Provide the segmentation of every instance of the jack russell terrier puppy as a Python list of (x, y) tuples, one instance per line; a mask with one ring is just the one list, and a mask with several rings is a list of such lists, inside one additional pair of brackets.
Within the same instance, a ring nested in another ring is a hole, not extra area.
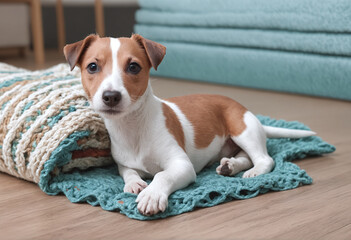
[[(138, 209), (143, 215), (151, 215), (165, 210), (168, 203), (168, 196), (173, 192), (186, 186), (195, 181), (197, 173), (206, 166), (220, 160), (220, 164), (217, 169), (217, 173), (226, 176), (232, 176), (242, 171), (247, 170), (242, 177), (249, 178), (270, 172), (274, 166), (274, 160), (267, 154), (266, 143), (266, 138), (297, 138), (315, 135), (314, 131), (294, 130), (263, 126), (255, 116), (243, 106), (230, 98), (222, 96), (201, 94), (170, 98), (165, 100), (159, 98), (154, 95), (149, 81), (149, 72), (152, 66), (156, 71), (166, 52), (166, 48), (162, 45), (135, 34), (128, 38), (101, 38), (96, 35), (90, 35), (83, 40), (75, 43), (66, 45), (64, 49), (65, 56), (72, 70), (76, 66), (80, 66), (81, 72), (82, 84), (93, 109), (100, 114), (104, 121), (110, 136), (112, 155), (118, 166), (119, 173), (125, 181), (124, 192), (138, 194), (136, 201)], [(142, 178), (153, 178), (152, 182), (148, 185)]]

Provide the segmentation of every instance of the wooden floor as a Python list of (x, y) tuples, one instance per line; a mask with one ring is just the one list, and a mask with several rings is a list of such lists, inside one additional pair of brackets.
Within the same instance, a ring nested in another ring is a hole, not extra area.
[[(144, 222), (130, 219), (116, 212), (107, 212), (98, 207), (93, 207), (87, 204), (72, 204), (63, 196), (49, 196), (44, 193), (34, 184), (0, 173), (0, 239), (167, 239), (329, 239), (351, 239), (351, 102), (317, 98), (215, 85), (159, 78), (153, 81), (154, 92), (160, 97), (167, 97), (195, 93), (215, 93), (229, 96), (239, 101), (255, 113), (269, 116), (280, 119), (301, 121), (308, 125), (325, 140), (336, 146), (337, 150), (334, 154), (294, 161), (314, 179), (314, 184), (283, 192), (272, 192), (247, 200), (238, 200), (217, 206), (198, 210), (162, 220)], [(9, 63), (24, 67), (35, 68), (31, 63), (29, 55), (29, 60), (8, 59)], [(56, 63), (62, 61), (62, 57), (58, 58), (56, 52), (51, 52), (47, 58), (49, 63)]]

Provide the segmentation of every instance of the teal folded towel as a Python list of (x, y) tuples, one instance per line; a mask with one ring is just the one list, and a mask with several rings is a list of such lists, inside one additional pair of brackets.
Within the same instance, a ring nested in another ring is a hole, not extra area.
[(351, 56), (351, 34), (335, 34), (298, 32), (269, 30), (247, 29), (219, 28), (181, 27), (153, 25), (137, 24), (134, 29), (138, 33), (145, 37), (155, 41), (188, 43), (217, 45), (231, 47), (260, 48), (267, 49), (310, 53), (334, 55)]
[(351, 63), (350, 59), (346, 57), (324, 56), (290, 52), (265, 50), (203, 45), (186, 43), (182, 43), (160, 42), (167, 47), (167, 54), (157, 71), (152, 71), (153, 76), (162, 76), (224, 84), (228, 84), (237, 86), (257, 88), (326, 97), (351, 100)]
[[(94, 168), (83, 171), (76, 171), (56, 176), (51, 175), (52, 169), (61, 163), (69, 161), (71, 157), (71, 152), (77, 148), (77, 140), (81, 137), (74, 133), (63, 141), (60, 145), (52, 154), (49, 160), (45, 163), (39, 185), (44, 192), (53, 195), (64, 193), (71, 202), (86, 202), (94, 206), (100, 205), (104, 210), (117, 211), (131, 218), (142, 220), (147, 220), (163, 218), (191, 211), (199, 207), (208, 207), (237, 199), (247, 199), (271, 191), (279, 191), (292, 189), (303, 185), (312, 183), (312, 179), (302, 169), (289, 161), (332, 152), (336, 149), (316, 136), (300, 139), (268, 139), (267, 144), (268, 152), (274, 159), (276, 164), (274, 170), (270, 173), (248, 179), (241, 178), (242, 172), (234, 177), (227, 177), (216, 174), (215, 169), (218, 163), (204, 169), (197, 177), (196, 182), (183, 189), (174, 192), (169, 198), (169, 205), (165, 212), (152, 216), (144, 216), (139, 213), (135, 201), (137, 195), (123, 192), (124, 183), (121, 177), (117, 175), (117, 167), (113, 166), (102, 168)], [(263, 116), (258, 116), (261, 122), (266, 125), (296, 129), (309, 129), (302, 124), (297, 122), (278, 121)]]
[(228, 27), (251, 29), (249, 28), (266, 29), (280, 29), (296, 31), (327, 32), (342, 33), (351, 33), (351, 1), (347, 0), (263, 0), (219, 0), (215, 1), (211, 0), (179, 0), (175, 1), (163, 0), (138, 0), (142, 10), (137, 12), (136, 19), (138, 23), (148, 24), (178, 26), (220, 27)]
[(153, 0), (139, 0), (141, 8), (136, 14), (135, 32), (155, 41), (163, 43), (167, 48), (167, 54), (158, 71), (152, 71), (153, 75), (158, 76), (178, 78), (249, 87), (349, 100), (351, 100), (351, 27), (351, 0), (269, 0), (265, 1), (257, 0), (220, 0), (216, 1), (208, 0), (183, 0), (175, 1)]

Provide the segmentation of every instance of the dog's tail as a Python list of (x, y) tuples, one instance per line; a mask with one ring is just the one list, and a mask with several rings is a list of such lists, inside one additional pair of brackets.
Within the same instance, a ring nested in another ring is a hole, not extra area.
[(266, 134), (267, 138), (300, 138), (312, 136), (317, 134), (316, 133), (312, 131), (304, 130), (290, 129), (282, 128), (267, 126), (263, 126), (264, 130)]

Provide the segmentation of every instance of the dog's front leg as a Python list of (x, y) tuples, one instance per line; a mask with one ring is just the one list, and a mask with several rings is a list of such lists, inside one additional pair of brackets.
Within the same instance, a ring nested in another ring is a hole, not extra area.
[(142, 214), (147, 215), (152, 215), (165, 210), (168, 204), (168, 196), (173, 192), (177, 190), (185, 187), (196, 180), (196, 174), (192, 164), (188, 158), (183, 160), (173, 160), (165, 167), (163, 171), (159, 172), (155, 175), (153, 180), (138, 196), (136, 200), (138, 203), (138, 209)]
[(118, 163), (118, 168), (120, 176), (122, 177), (125, 183), (124, 190), (124, 192), (127, 192), (136, 194), (140, 193), (143, 189), (147, 187), (147, 183), (141, 179), (140, 175), (134, 170), (123, 166), (119, 164)]

